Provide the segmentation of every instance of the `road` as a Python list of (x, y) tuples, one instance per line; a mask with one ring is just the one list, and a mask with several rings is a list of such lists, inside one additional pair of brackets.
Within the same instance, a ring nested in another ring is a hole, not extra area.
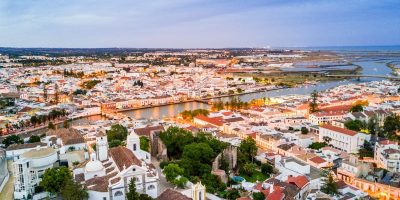
[(165, 190), (169, 188), (175, 188), (175, 186), (168, 182), (167, 181), (164, 175), (162, 174), (161, 169), (159, 163), (159, 162), (156, 158), (152, 157), (152, 162), (156, 169), (159, 176), (159, 184), (158, 191), (160, 195), (164, 190)]
[(11, 200), (13, 199), (14, 183), (13, 185), (14, 179), (14, 177), (12, 173), (12, 161), (8, 161), (8, 168), (10, 176), (8, 181), (4, 187), (1, 193), (0, 194), (0, 199), (3, 200)]

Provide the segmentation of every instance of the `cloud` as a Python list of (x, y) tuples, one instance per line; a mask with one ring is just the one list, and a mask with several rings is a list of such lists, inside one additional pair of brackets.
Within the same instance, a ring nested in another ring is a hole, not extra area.
[(400, 17), (398, 13), (400, 9), (400, 2), (393, 0), (374, 1), (370, 0), (341, 0), (335, 1), (313, 0), (292, 0), (288, 1), (276, 0), (255, 0), (251, 1), (235, 0), (226, 1), (222, 0), (128, 0), (105, 1), (99, 0), (72, 0), (68, 1), (40, 0), (36, 1), (26, 0), (1, 0), (0, 8), (0, 46), (81, 47), (248, 47), (272, 45), (279, 46), (363, 45), (400, 44)]

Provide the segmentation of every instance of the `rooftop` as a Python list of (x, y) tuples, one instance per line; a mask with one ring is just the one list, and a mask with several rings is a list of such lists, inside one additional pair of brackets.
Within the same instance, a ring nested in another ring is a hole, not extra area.
[(55, 154), (56, 152), (57, 151), (52, 148), (48, 147), (49, 148), (42, 148), (38, 150), (36, 149), (31, 150), (22, 154), (21, 156), (27, 158), (41, 158), (46, 157), (52, 154)]

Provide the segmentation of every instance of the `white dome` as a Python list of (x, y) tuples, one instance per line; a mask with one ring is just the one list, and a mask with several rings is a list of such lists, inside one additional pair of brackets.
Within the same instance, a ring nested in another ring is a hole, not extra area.
[(101, 162), (97, 160), (93, 160), (95, 161), (90, 161), (86, 164), (85, 169), (86, 172), (98, 172), (103, 170), (104, 168)]

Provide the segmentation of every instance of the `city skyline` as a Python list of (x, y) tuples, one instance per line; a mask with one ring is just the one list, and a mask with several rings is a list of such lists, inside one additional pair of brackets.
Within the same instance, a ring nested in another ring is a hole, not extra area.
[(333, 2), (323, 1), (253, 1), (249, 2), (235, 1), (199, 1), (195, 0), (187, 1), (176, 0), (172, 1), (122, 1), (114, 2), (89, 0), (83, 1), (54, 2), (50, 1), (0, 1), (0, 46), (7, 47), (25, 47), (106, 48), (112, 47), (151, 48), (218, 48), (241, 47), (296, 47), (319, 46), (357, 46), (400, 45), (400, 16), (396, 13), (400, 8), (400, 3), (395, 1), (337, 1)]

